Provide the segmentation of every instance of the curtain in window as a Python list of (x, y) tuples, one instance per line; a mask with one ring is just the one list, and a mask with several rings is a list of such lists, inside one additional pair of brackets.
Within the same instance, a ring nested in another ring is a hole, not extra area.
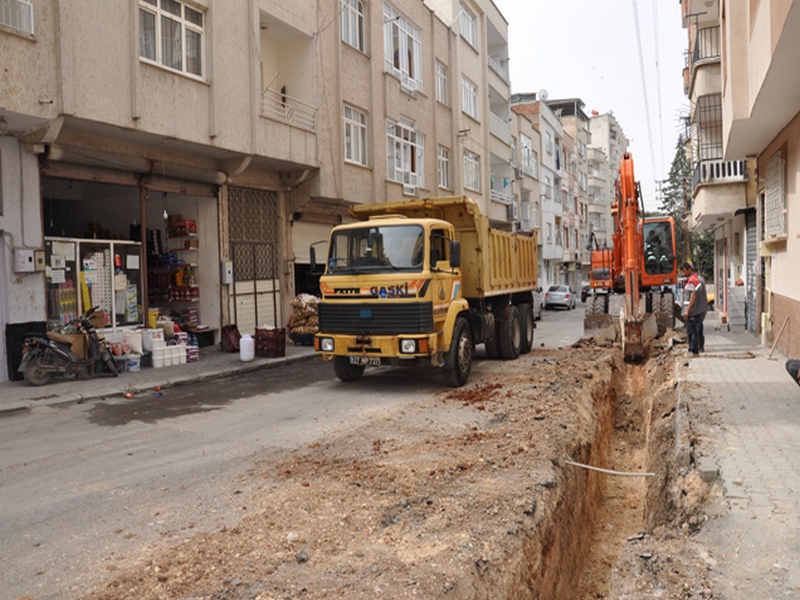
[(162, 63), (166, 66), (178, 70), (182, 70), (181, 26), (181, 23), (166, 17), (162, 16), (161, 23)]
[(202, 76), (201, 45), (201, 35), (194, 31), (187, 29), (186, 32), (186, 71), (198, 76)]
[(140, 20), (140, 55), (145, 58), (156, 61), (156, 41), (155, 37), (156, 33), (155, 28), (156, 30), (155, 14), (144, 10), (139, 10)]

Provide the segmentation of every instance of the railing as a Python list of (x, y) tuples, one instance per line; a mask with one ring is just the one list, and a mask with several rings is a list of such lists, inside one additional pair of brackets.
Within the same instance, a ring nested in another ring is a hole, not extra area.
[(705, 60), (721, 58), (720, 31), (720, 26), (715, 26), (701, 29), (697, 31), (692, 56), (692, 65)]
[(314, 106), (296, 98), (287, 95), (275, 90), (268, 89), (262, 94), (261, 115), (299, 128), (315, 131), (315, 117), (317, 110)]
[(512, 200), (512, 193), (503, 191), (492, 188), (491, 191), (491, 200), (497, 202), (505, 204), (511, 204)]
[(34, 33), (34, 20), (33, 7), (30, 0), (0, 0), (0, 25), (7, 27), (16, 31), (28, 34), (32, 36)]
[(490, 111), (490, 129), (491, 133), (508, 144), (511, 144), (511, 139), (509, 123), (504, 119)]
[(488, 65), (505, 83), (510, 84), (510, 80), (508, 74), (504, 68), (499, 60), (495, 58), (490, 55), (488, 58)]
[(724, 161), (722, 160), (711, 160), (698, 163), (695, 168), (693, 175), (692, 189), (694, 190), (698, 185), (713, 183), (729, 183), (733, 182), (746, 181), (747, 177), (745, 160)]

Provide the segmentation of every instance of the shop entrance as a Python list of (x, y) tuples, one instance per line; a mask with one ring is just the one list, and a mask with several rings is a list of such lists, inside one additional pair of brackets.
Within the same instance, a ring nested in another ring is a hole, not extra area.
[(240, 188), (229, 188), (228, 205), (230, 244), (234, 280), (229, 298), (229, 311), (240, 332), (254, 334), (256, 327), (284, 328), (285, 322), (281, 300), (282, 294), (280, 275), (280, 252), (278, 234), (278, 201), (276, 193)]

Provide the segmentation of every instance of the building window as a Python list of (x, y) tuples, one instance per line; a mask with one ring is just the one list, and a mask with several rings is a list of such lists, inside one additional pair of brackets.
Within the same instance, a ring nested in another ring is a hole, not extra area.
[(545, 149), (548, 154), (553, 154), (553, 142), (552, 135), (550, 131), (546, 131), (545, 134)]
[(154, 0), (139, 0), (140, 57), (171, 69), (200, 77), (203, 76), (202, 54), (203, 50), (204, 14), (175, 0), (160, 0), (160, 5)]
[(364, 51), (364, 4), (358, 0), (341, 0), (342, 4), (341, 18), (342, 36), (342, 40), (353, 47), (362, 52)]
[(778, 151), (771, 157), (766, 166), (764, 205), (764, 237), (768, 240), (773, 238), (786, 236), (786, 166), (782, 151)]
[(549, 175), (545, 175), (545, 192), (544, 194), (547, 200), (553, 200), (553, 190), (552, 179)]
[(450, 170), (450, 163), (449, 152), (447, 149), (440, 146), (438, 149), (438, 186), (445, 189), (451, 189)]
[(478, 90), (477, 86), (464, 76), (462, 76), (462, 108), (463, 112), (477, 120), (478, 116)]
[(720, 93), (699, 97), (695, 106), (695, 113), (693, 119), (696, 129), (697, 148), (699, 160), (714, 160), (723, 158), (722, 123), (722, 106)]
[(415, 187), (420, 187), (424, 185), (424, 136), (415, 130), (412, 123), (403, 122), (398, 123), (387, 121), (387, 178), (392, 181)]
[(348, 106), (345, 106), (343, 115), (344, 121), (344, 155), (345, 161), (355, 163), (362, 165), (367, 165), (367, 123), (365, 114)]
[(438, 61), (436, 61), (435, 70), (436, 68), (436, 100), (444, 105), (449, 106), (448, 81), (448, 70), (446, 66)]
[(478, 49), (478, 33), (477, 20), (475, 14), (463, 3), (460, 4), (460, 31), (461, 35), (473, 48)]
[(0, 25), (7, 27), (18, 32), (27, 34), (33, 36), (34, 32), (34, 21), (33, 6), (30, 0), (0, 0)]
[(468, 150), (464, 150), (464, 187), (473, 191), (480, 192), (481, 190), (481, 178), (480, 157), (476, 154)]
[(385, 3), (384, 8), (384, 30), (385, 64), (386, 71), (399, 78), (404, 86), (411, 90), (422, 90), (421, 49), (421, 39), (420, 30), (409, 22), (390, 6)]
[(533, 150), (532, 139), (524, 134), (520, 134), (521, 154), (521, 162), (523, 172), (533, 177), (538, 177), (537, 167), (538, 157), (537, 153)]

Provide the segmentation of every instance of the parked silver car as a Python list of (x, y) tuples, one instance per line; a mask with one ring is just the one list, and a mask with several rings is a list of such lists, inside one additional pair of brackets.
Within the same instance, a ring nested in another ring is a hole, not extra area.
[(557, 307), (568, 309), (575, 309), (576, 305), (576, 294), (568, 285), (551, 285), (545, 294), (545, 309), (549, 309)]

